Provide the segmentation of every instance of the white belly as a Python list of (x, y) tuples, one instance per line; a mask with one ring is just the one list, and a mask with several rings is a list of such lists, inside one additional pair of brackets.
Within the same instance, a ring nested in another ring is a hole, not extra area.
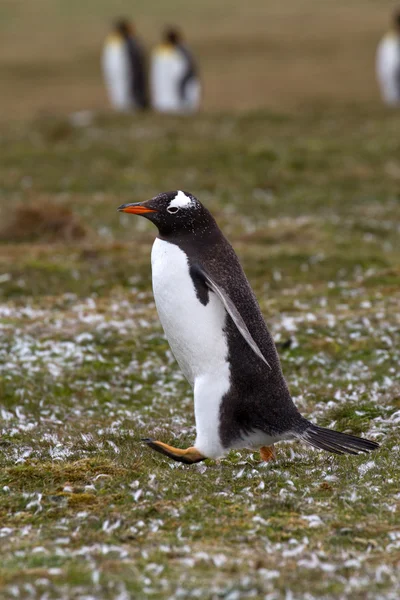
[(227, 339), (224, 330), (226, 312), (222, 304), (213, 292), (209, 292), (209, 301), (205, 307), (197, 297), (194, 285), (190, 274), (186, 254), (174, 244), (156, 238), (152, 250), (152, 276), (154, 297), (159, 317), (172, 351), (187, 379), (194, 389), (195, 411), (197, 435), (196, 446), (199, 451), (210, 457), (222, 456), (223, 452), (219, 436), (219, 416), (221, 399), (230, 388)]
[(398, 77), (400, 66), (400, 54), (399, 47), (400, 43), (398, 37), (393, 35), (387, 35), (380, 43), (378, 47), (376, 64), (378, 81), (380, 85), (383, 98), (387, 104), (395, 104), (400, 102), (400, 98), (398, 81)]
[(103, 52), (102, 61), (103, 72), (110, 100), (113, 107), (120, 111), (128, 110), (133, 107), (133, 100), (131, 96), (130, 82), (131, 78), (131, 70), (127, 53), (123, 43), (114, 41), (106, 44)]

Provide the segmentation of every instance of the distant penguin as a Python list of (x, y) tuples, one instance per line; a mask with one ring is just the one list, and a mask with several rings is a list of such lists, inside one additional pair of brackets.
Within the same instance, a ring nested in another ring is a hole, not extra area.
[(197, 437), (193, 447), (180, 449), (152, 439), (144, 440), (150, 447), (174, 460), (189, 464), (209, 458), (215, 459), (223, 456), (231, 449), (259, 449), (262, 460), (267, 461), (274, 457), (274, 444), (279, 441), (298, 439), (310, 445), (335, 454), (368, 452), (378, 447), (378, 443), (314, 425), (300, 414), (293, 402), (283, 374), (275, 345), (265, 323), (255, 296), (233, 249), (222, 233), (209, 211), (191, 194), (180, 190), (161, 194), (146, 202), (121, 205), (118, 210), (144, 216), (156, 225), (159, 233), (153, 245), (151, 258), (153, 290), (158, 313), (172, 351), (194, 392), (194, 403)]
[(103, 49), (102, 60), (102, 66), (104, 78), (110, 102), (115, 109), (121, 111), (129, 111), (137, 109), (145, 109), (148, 104), (147, 84), (145, 59), (143, 51), (133, 32), (133, 27), (128, 21), (121, 19), (115, 23), (112, 33), (107, 38)]
[(389, 105), (400, 105), (400, 12), (395, 14), (393, 21), (393, 29), (384, 36), (378, 46), (376, 58), (376, 67), (377, 77), (380, 88), (383, 101)]
[(201, 95), (201, 87), (198, 75), (198, 69), (192, 54), (182, 40), (180, 33), (174, 29), (169, 29), (164, 32), (163, 43), (154, 49), (151, 59), (150, 84), (152, 106), (157, 112), (189, 113), (197, 111), (200, 105)]

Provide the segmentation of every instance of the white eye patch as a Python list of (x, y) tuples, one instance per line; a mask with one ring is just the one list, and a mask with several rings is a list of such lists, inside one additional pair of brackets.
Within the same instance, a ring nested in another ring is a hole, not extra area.
[(171, 208), (184, 208), (189, 206), (194, 203), (193, 202), (191, 198), (187, 196), (184, 192), (180, 191), (179, 190), (177, 194), (175, 197), (170, 203), (167, 210)]

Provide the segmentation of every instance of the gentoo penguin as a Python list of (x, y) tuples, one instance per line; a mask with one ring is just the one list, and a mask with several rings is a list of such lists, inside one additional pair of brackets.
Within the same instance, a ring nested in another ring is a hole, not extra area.
[(274, 342), (265, 323), (255, 296), (233, 249), (222, 233), (209, 211), (191, 194), (183, 191), (173, 191), (160, 194), (148, 201), (122, 205), (117, 210), (144, 216), (154, 223), (158, 229), (151, 256), (153, 292), (159, 317), (172, 351), (194, 392), (194, 405), (197, 437), (193, 447), (181, 449), (150, 439), (143, 440), (153, 449), (177, 461), (189, 464), (209, 458), (215, 459), (223, 456), (231, 449), (260, 449), (262, 459), (267, 461), (274, 457), (274, 443), (284, 440), (298, 439), (310, 445), (336, 454), (368, 452), (378, 447), (377, 443), (314, 425), (300, 414), (293, 402), (283, 374)]
[(156, 47), (152, 54), (151, 61), (150, 82), (151, 98), (153, 109), (159, 112), (188, 113), (198, 111), (201, 92), (197, 66), (191, 53), (182, 40), (180, 33), (174, 29), (167, 29), (164, 34), (162, 44)]
[(400, 11), (394, 15), (392, 30), (384, 36), (378, 46), (376, 58), (376, 67), (377, 77), (381, 92), (382, 98), (386, 104), (391, 105), (400, 104)]
[(102, 66), (104, 78), (110, 101), (114, 108), (121, 111), (127, 111), (146, 108), (148, 104), (147, 92), (146, 69), (144, 54), (140, 45), (133, 33), (133, 25), (126, 20), (122, 19), (115, 23), (112, 34), (107, 37), (102, 54)]

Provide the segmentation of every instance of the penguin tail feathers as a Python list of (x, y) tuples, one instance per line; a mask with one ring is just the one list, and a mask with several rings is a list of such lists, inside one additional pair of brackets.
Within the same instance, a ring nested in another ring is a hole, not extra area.
[(314, 447), (336, 454), (351, 454), (356, 455), (361, 452), (368, 453), (380, 447), (378, 443), (367, 439), (361, 438), (311, 424), (301, 433), (297, 435), (299, 438), (306, 443)]

